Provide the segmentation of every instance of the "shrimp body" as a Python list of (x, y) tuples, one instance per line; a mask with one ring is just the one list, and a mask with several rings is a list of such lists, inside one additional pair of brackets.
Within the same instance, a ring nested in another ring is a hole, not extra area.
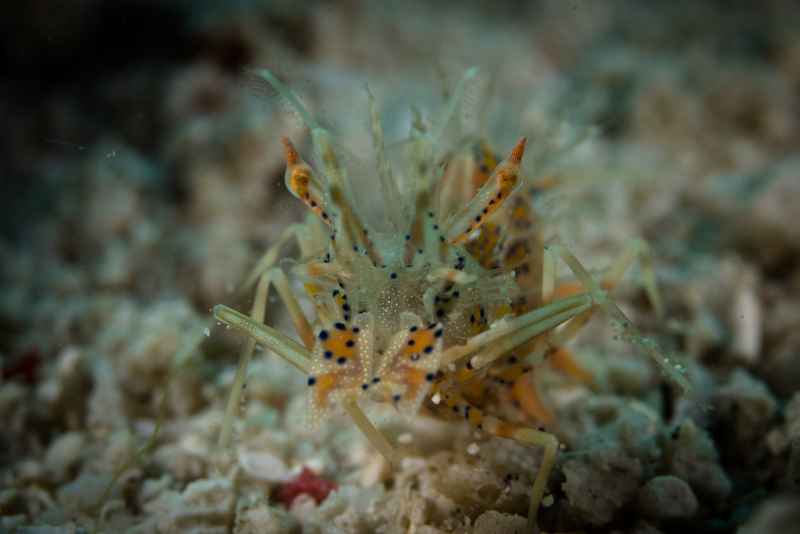
[[(250, 317), (223, 306), (215, 307), (216, 318), (248, 334), (254, 341), (246, 349), (229, 404), (229, 416), (235, 408), (253, 343), (260, 343), (306, 373), (311, 420), (315, 424), (339, 406), (344, 409), (372, 443), (391, 462), (398, 460), (394, 449), (360, 409), (365, 402), (389, 403), (409, 417), (423, 411), (439, 418), (458, 419), (488, 433), (545, 448), (545, 456), (532, 487), (529, 522), (536, 529), (536, 515), (558, 447), (558, 440), (540, 426), (553, 423), (553, 416), (530, 380), (535, 364), (551, 354), (557, 356), (558, 367), (579, 380), (591, 381), (591, 376), (577, 365), (563, 345), (597, 308), (613, 306), (606, 296), (628, 264), (617, 265), (613, 279), (596, 283), (568, 251), (546, 249), (541, 224), (530, 199), (534, 183), (522, 170), (527, 140), (522, 136), (501, 160), (484, 140), (465, 141), (444, 155), (438, 154), (444, 124), (427, 129), (417, 123), (411, 131), (409, 164), (400, 180), (386, 160), (382, 131), (371, 93), (372, 135), (378, 157), (376, 203), (386, 220), (372, 221), (354, 199), (353, 185), (325, 130), (316, 124), (291, 91), (267, 70), (262, 75), (297, 108), (311, 130), (316, 167), (305, 161), (289, 139), (283, 139), (286, 162), (286, 187), (310, 210), (303, 224), (291, 226), (260, 261), (246, 283), (258, 283), (255, 306)], [(264, 301), (271, 285), (277, 289), (291, 316), (303, 345), (262, 323)], [(297, 240), (302, 254), (291, 273), (301, 281), (315, 312), (311, 320), (305, 316), (283, 271), (277, 265), (281, 248), (289, 239)], [(558, 291), (553, 268), (547, 268), (547, 257), (563, 259), (577, 277), (568, 290)], [(489, 412), (494, 403), (511, 401), (520, 409), (521, 419), (530, 421), (534, 428), (502, 420)], [(452, 95), (458, 99), (471, 70)]]

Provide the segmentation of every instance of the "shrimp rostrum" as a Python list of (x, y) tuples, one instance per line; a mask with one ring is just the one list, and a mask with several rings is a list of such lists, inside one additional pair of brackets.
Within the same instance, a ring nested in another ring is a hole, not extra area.
[[(543, 460), (532, 484), (528, 518), (533, 529), (559, 445), (557, 438), (543, 429), (553, 420), (530, 378), (536, 363), (555, 355), (560, 368), (582, 380), (588, 375), (571, 358), (564, 346), (597, 309), (608, 313), (625, 337), (635, 340), (640, 336), (607, 294), (644, 249), (640, 244), (629, 250), (597, 281), (565, 247), (546, 244), (530, 195), (534, 183), (524, 175), (523, 164), (527, 141), (522, 136), (501, 160), (483, 140), (471, 140), (440, 154), (442, 135), (466, 83), (476, 72), (470, 69), (455, 89), (437, 125), (426, 126), (416, 120), (406, 144), (409, 152), (407, 169), (393, 169), (386, 155), (382, 130), (372, 93), (368, 93), (377, 165), (369, 185), (375, 188), (381, 221), (375, 221), (355, 200), (354, 185), (331, 140), (329, 132), (317, 124), (293, 92), (267, 70), (259, 73), (296, 109), (311, 131), (315, 165), (308, 164), (288, 138), (282, 139), (286, 159), (285, 186), (310, 210), (304, 222), (289, 226), (258, 263), (244, 285), (255, 290), (255, 302), (249, 316), (220, 304), (213, 309), (216, 319), (248, 335), (231, 395), (220, 441), (226, 447), (250, 357), (257, 343), (306, 373), (311, 424), (315, 424), (335, 410), (345, 411), (376, 449), (393, 465), (399, 460), (396, 449), (364, 413), (365, 403), (389, 403), (402, 413), (460, 420), (488, 434), (543, 448)], [(295, 325), (298, 341), (263, 323), (267, 295), (274, 286)], [(279, 260), (282, 248), (294, 239), (301, 253), (290, 274), (298, 280), (313, 305), (314, 317), (307, 317)], [(518, 401), (532, 425), (524, 426), (491, 415), (491, 407), (502, 391)], [(575, 279), (560, 286), (554, 275), (559, 261), (570, 269)], [(647, 352), (680, 383), (668, 360), (647, 344)], [(646, 286), (657, 303), (656, 287)]]

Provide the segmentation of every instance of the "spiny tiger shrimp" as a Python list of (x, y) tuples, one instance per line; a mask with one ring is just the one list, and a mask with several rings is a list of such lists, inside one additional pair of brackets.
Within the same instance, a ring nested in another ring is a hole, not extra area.
[[(222, 305), (213, 308), (216, 319), (248, 335), (219, 441), (223, 446), (230, 441), (232, 420), (255, 343), (264, 346), (306, 374), (312, 424), (338, 407), (344, 410), (376, 449), (393, 465), (399, 460), (395, 449), (363, 412), (364, 402), (389, 403), (406, 415), (422, 413), (445, 419), (459, 419), (489, 434), (544, 448), (544, 456), (531, 490), (528, 521), (537, 530), (537, 514), (559, 447), (558, 439), (541, 426), (525, 426), (493, 416), (489, 410), (498, 399), (513, 398), (528, 420), (547, 426), (554, 419), (530, 380), (535, 364), (545, 359), (581, 381), (592, 377), (575, 362), (565, 345), (599, 308), (609, 313), (625, 338), (639, 344), (679, 385), (686, 386), (685, 378), (650, 344), (645, 342), (608, 294), (646, 248), (640, 241), (629, 249), (596, 281), (571, 252), (559, 244), (545, 244), (540, 221), (531, 201), (531, 191), (547, 186), (547, 179), (526, 177), (522, 167), (528, 141), (522, 136), (501, 161), (484, 140), (474, 139), (443, 151), (442, 134), (474, 69), (469, 71), (456, 87), (437, 125), (414, 121), (410, 132), (408, 166), (399, 170), (390, 166), (374, 96), (368, 91), (372, 136), (378, 165), (371, 180), (383, 220), (373, 221), (355, 199), (354, 183), (334, 149), (330, 133), (316, 122), (294, 93), (269, 71), (259, 72), (299, 113), (311, 132), (316, 165), (309, 165), (288, 138), (283, 138), (287, 189), (310, 210), (303, 223), (290, 225), (256, 265), (244, 286), (256, 286), (254, 308), (249, 316)], [(303, 284), (316, 316), (307, 318), (279, 261), (282, 248), (294, 239), (301, 255), (291, 273)], [(300, 342), (263, 323), (269, 287), (274, 287), (287, 309)], [(560, 259), (573, 273), (574, 281), (557, 284), (556, 267)], [(652, 275), (644, 286), (657, 310), (661, 302)]]

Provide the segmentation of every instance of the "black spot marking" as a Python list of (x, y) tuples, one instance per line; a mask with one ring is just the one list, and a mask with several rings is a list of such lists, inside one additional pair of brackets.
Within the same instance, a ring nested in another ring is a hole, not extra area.
[(443, 330), (441, 329), (439, 329), (435, 331), (434, 335), (438, 338), (442, 336), (443, 334)]
[(436, 312), (436, 316), (439, 318), (443, 317), (445, 314), (445, 310), (440, 308)]
[(427, 373), (425, 377), (426, 381), (431, 382), (434, 380), (435, 376), (433, 373)]
[(352, 332), (354, 333), (358, 333), (360, 332), (360, 328), (358, 327), (353, 327)]
[(409, 328), (410, 332), (416, 332), (418, 330), (418, 326), (414, 325)]
[(339, 357), (337, 360), (337, 363), (340, 365), (346, 364), (347, 358), (343, 357)]
[(427, 354), (430, 354), (433, 350), (433, 346), (429, 345), (425, 347), (423, 351), (424, 352)]
[(410, 339), (409, 341), (408, 339), (408, 346), (413, 346), (415, 345), (415, 341), (414, 339)]
[(390, 278), (392, 279), (396, 279), (397, 277), (397, 273), (394, 272), (390, 274)]
[(324, 340), (328, 339), (329, 335), (329, 333), (325, 330), (321, 330), (318, 336), (320, 340)]
[(324, 358), (327, 359), (331, 359), (333, 356), (333, 352), (331, 351), (325, 351), (324, 354)]
[(343, 330), (342, 331), (346, 329), (346, 325), (345, 324), (341, 322), (338, 322), (334, 324), (334, 327), (339, 330)]
[(308, 378), (307, 383), (308, 386), (312, 386), (316, 384), (316, 378), (312, 376)]
[(367, 390), (369, 388), (369, 384), (367, 384), (365, 383), (361, 385), (362, 390)]
[(352, 347), (355, 345), (355, 341), (351, 339), (349, 340), (347, 340), (345, 344), (348, 347)]
[(401, 398), (401, 395), (399, 394), (394, 394), (392, 398), (394, 402), (399, 402)]
[(411, 239), (411, 235), (410, 234), (406, 234), (405, 236), (405, 240), (408, 241)]

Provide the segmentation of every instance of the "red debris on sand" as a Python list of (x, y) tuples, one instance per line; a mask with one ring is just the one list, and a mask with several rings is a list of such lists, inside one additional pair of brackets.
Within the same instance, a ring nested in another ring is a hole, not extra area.
[(338, 488), (336, 483), (320, 477), (307, 467), (304, 467), (301, 473), (291, 480), (279, 487), (276, 495), (276, 499), (285, 506), (289, 508), (296, 497), (302, 494), (310, 495), (318, 504), (325, 500), (330, 492)]
[(3, 381), (18, 379), (29, 385), (35, 385), (38, 379), (38, 371), (43, 361), (42, 357), (37, 348), (34, 347), (21, 354), (3, 367), (1, 371)]

